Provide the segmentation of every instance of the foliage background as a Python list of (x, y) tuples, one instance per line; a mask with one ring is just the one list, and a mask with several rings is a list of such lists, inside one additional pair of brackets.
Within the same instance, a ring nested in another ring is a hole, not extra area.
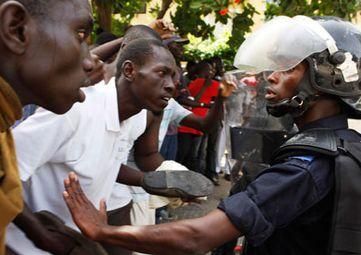
[[(264, 15), (266, 20), (278, 15), (296, 16), (300, 14), (310, 16), (321, 16), (328, 15), (337, 16), (349, 20), (354, 19), (361, 10), (361, 0), (279, 0), (267, 1), (265, 11), (257, 10), (250, 0), (163, 0), (160, 4), (151, 10), (155, 18), (162, 18), (172, 4), (177, 4), (176, 12), (171, 16), (172, 21), (178, 29), (178, 33), (182, 36), (187, 36), (191, 42), (187, 47), (186, 52), (186, 59), (196, 61), (216, 56), (222, 57), (228, 69), (232, 69), (232, 64), (233, 58), (239, 46), (251, 30), (254, 23), (254, 15), (259, 14)], [(92, 0), (93, 9), (96, 22), (96, 28), (100, 28), (105, 31), (110, 31), (119, 36), (123, 35), (124, 31), (129, 25), (133, 17), (151, 0)], [(214, 36), (215, 25), (206, 22), (207, 15), (211, 15), (215, 18), (215, 22), (223, 24), (231, 23), (231, 30), (219, 37)]]

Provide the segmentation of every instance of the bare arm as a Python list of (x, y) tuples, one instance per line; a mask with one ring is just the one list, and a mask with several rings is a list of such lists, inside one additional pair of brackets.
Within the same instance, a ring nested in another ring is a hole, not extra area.
[(119, 51), (123, 38), (119, 38), (114, 40), (99, 46), (91, 50), (91, 53), (96, 55), (98, 56), (100, 60), (105, 61), (107, 60)]
[(121, 165), (119, 173), (117, 178), (117, 182), (127, 185), (136, 186), (141, 186), (141, 182), (144, 175), (144, 173), (138, 170), (136, 170), (126, 165)]
[(145, 226), (126, 226), (117, 228), (108, 226), (103, 227), (96, 238), (99, 241), (121, 246), (127, 249), (152, 254), (181, 254), (185, 255), (196, 254), (203, 254), (224, 243), (240, 236), (240, 232), (235, 228), (224, 213), (220, 210), (216, 209), (204, 217), (157, 225)]
[(205, 117), (201, 117), (194, 115), (196, 114), (191, 114), (187, 116), (181, 121), (181, 125), (183, 125), (194, 128), (200, 130), (204, 132), (208, 132), (217, 127), (214, 123), (222, 120), (224, 115), (223, 107), (223, 103), (225, 99), (229, 97), (235, 89), (236, 87), (235, 83), (231, 81), (222, 81), (217, 98)]
[(177, 97), (177, 101), (182, 105), (191, 107), (196, 108), (194, 107), (199, 107), (210, 108), (211, 105), (207, 104), (203, 104), (205, 105), (203, 107), (200, 102), (186, 98), (179, 97), (178, 99)]
[(183, 119), (180, 123), (182, 125), (186, 126), (191, 127), (204, 132), (209, 132), (209, 131), (218, 126), (214, 123), (221, 121), (223, 118), (223, 99), (222, 97), (218, 95), (215, 101), (214, 106), (213, 104), (205, 117), (201, 117), (194, 114), (190, 114)]
[(186, 220), (164, 224), (148, 226), (128, 226), (116, 227), (107, 225), (104, 202), (100, 205), (101, 210), (99, 212), (85, 196), (80, 186), (76, 175), (72, 172), (64, 182), (65, 187), (64, 198), (71, 213), (74, 221), (85, 235), (94, 240), (120, 246), (127, 249), (153, 254), (181, 254), (185, 255), (196, 254), (201, 254), (228, 241), (236, 238), (242, 234), (236, 229), (225, 214), (225, 213), (217, 209), (205, 216), (201, 218)]
[(134, 158), (136, 163), (140, 170), (145, 171), (153, 171), (160, 166), (164, 159), (161, 155), (158, 150), (158, 140), (160, 124), (162, 119), (162, 115), (154, 115), (148, 111), (148, 122), (149, 124), (144, 134), (137, 139), (134, 146)]

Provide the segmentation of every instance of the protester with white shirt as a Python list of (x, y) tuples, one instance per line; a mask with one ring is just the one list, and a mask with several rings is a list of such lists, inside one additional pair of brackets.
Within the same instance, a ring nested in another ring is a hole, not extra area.
[[(42, 210), (47, 210), (56, 214), (70, 226), (75, 227), (60, 195), (63, 185), (63, 178), (72, 170), (78, 173), (88, 195), (94, 203), (98, 203), (103, 198), (108, 199), (113, 185), (117, 178), (121, 165), (127, 161), (127, 155), (134, 142), (147, 129), (139, 141), (135, 157), (146, 165), (151, 160), (156, 165), (158, 157), (150, 157), (158, 152), (157, 138), (153, 143), (151, 137), (158, 137), (160, 118), (152, 118), (147, 124), (147, 114), (144, 108), (154, 112), (161, 112), (166, 106), (174, 91), (173, 77), (176, 69), (174, 59), (167, 49), (157, 40), (136, 40), (125, 47), (119, 59), (118, 78), (106, 86), (102, 83), (97, 86), (85, 89), (87, 99), (84, 104), (76, 104), (70, 111), (63, 115), (57, 115), (42, 109), (37, 112), (26, 121), (20, 124), (14, 131), (21, 178), (24, 183), (24, 190), (25, 200), (33, 211)], [(8, 245), (16, 252), (20, 254), (48, 254), (36, 248), (20, 231), (16, 231), (12, 225), (8, 235)], [(124, 199), (123, 206), (130, 202), (130, 195), (128, 199)]]

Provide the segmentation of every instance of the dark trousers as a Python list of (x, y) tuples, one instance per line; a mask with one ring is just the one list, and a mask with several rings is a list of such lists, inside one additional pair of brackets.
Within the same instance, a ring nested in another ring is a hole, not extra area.
[(217, 143), (220, 130), (221, 129), (217, 129), (207, 134), (203, 135), (200, 144), (198, 154), (198, 160), (199, 172), (210, 178), (217, 176), (216, 170), (217, 150)]
[(178, 147), (176, 161), (184, 165), (189, 169), (197, 172), (201, 172), (201, 170), (199, 162), (199, 150), (201, 143), (202, 140), (202, 136), (188, 133), (178, 133)]
[[(123, 207), (110, 211), (107, 212), (108, 218), (108, 224), (111, 225), (116, 226), (131, 225), (130, 215), (130, 211), (132, 206), (132, 202), (130, 202), (130, 203)], [(130, 251), (122, 248), (118, 246), (115, 246), (107, 244), (102, 244), (104, 248), (107, 252), (110, 255), (130, 255), (133, 253)]]
[(218, 128), (208, 134), (207, 135), (206, 155), (206, 162), (205, 175), (210, 178), (217, 176), (216, 170), (217, 150), (217, 143), (221, 128)]
[(163, 141), (162, 147), (161, 148), (160, 153), (164, 158), (166, 160), (176, 160), (177, 153), (178, 141), (177, 134), (173, 135), (166, 135)]

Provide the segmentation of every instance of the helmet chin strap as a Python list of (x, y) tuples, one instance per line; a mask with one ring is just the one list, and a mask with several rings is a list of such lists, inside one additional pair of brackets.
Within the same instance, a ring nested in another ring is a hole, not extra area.
[(298, 86), (298, 93), (291, 98), (287, 98), (274, 103), (268, 101), (266, 107), (268, 113), (276, 117), (280, 117), (289, 114), (294, 118), (298, 117), (305, 113), (308, 108), (309, 108), (310, 102), (314, 101), (317, 97), (317, 92), (312, 86), (310, 80), (310, 73), (308, 69), (304, 75)]

